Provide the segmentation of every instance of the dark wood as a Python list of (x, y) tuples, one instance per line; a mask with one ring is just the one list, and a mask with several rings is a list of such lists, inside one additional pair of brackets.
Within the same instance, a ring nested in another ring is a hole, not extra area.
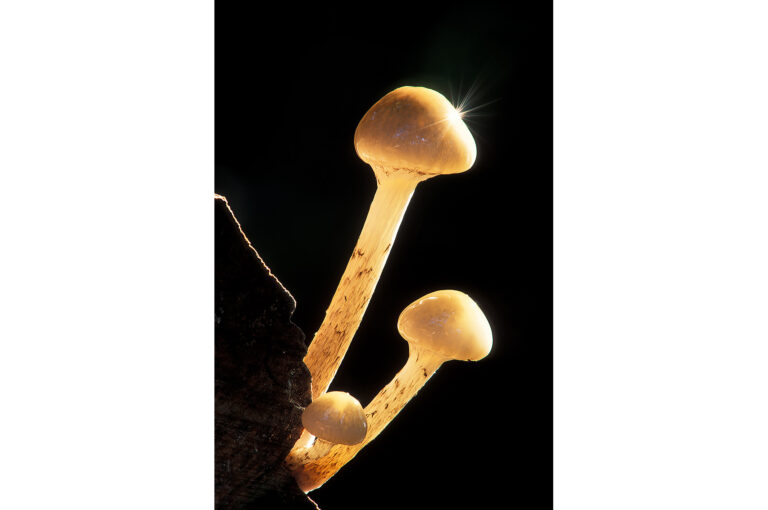
[(294, 299), (272, 274), (246, 237), (224, 197), (216, 196), (215, 203), (215, 486), (216, 509), (221, 510), (278, 508), (317, 509), (316, 505), (299, 488), (282, 462), (301, 433), (301, 411), (311, 402), (310, 375), (302, 360), (306, 352), (305, 335), (291, 320), (296, 304)]

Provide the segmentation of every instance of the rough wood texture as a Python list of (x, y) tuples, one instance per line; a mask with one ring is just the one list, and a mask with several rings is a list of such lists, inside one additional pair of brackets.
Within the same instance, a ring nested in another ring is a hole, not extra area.
[(294, 299), (271, 273), (246, 238), (224, 197), (217, 196), (215, 202), (215, 491), (217, 510), (233, 510), (262, 508), (296, 508), (317, 509), (316, 505), (301, 491), (283, 464), (284, 459), (301, 433), (301, 411), (311, 402), (310, 375), (302, 360), (306, 353), (305, 334), (290, 320), (296, 306)]

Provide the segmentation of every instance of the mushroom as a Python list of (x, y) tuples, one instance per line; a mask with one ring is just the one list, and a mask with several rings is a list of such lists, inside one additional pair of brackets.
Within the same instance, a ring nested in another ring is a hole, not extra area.
[[(360, 402), (348, 393), (339, 391), (335, 391), (326, 393), (308, 405), (302, 413), (302, 424), (310, 437), (303, 433), (302, 438), (296, 444), (289, 454), (286, 461), (290, 469), (312, 459), (316, 459), (328, 453), (333, 444), (354, 445), (363, 441), (367, 431), (367, 422), (365, 414)], [(311, 436), (315, 437), (314, 444)]]
[(360, 158), (372, 167), (377, 181), (377, 188), (359, 239), (327, 311), (323, 322), (315, 334), (304, 360), (312, 376), (312, 395), (316, 398), (326, 392), (346, 352), (365, 311), (378, 281), (407, 206), (418, 183), (436, 175), (465, 172), (473, 165), (476, 155), (475, 141), (460, 114), (442, 94), (427, 88), (405, 86), (388, 93), (368, 110), (358, 125), (354, 137), (355, 149)]
[(293, 473), (300, 487), (306, 492), (321, 486), (381, 432), (445, 361), (454, 360), (478, 361), (490, 352), (492, 345), (492, 332), (489, 324), (481, 309), (467, 294), (454, 290), (440, 290), (426, 295), (406, 307), (399, 317), (398, 328), (401, 335), (409, 344), (409, 356), (405, 365), (396, 375), (392, 381), (383, 388), (364, 409), (368, 424), (368, 432), (363, 442), (352, 446), (335, 445), (326, 453), (317, 458), (309, 459), (300, 466), (293, 466)]

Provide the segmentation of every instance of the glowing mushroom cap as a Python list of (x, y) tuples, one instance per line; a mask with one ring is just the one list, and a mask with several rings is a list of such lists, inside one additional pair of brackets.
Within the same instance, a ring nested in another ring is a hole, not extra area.
[(302, 424), (310, 433), (319, 438), (333, 443), (351, 445), (358, 444), (364, 440), (367, 430), (367, 422), (364, 411), (359, 401), (346, 392), (335, 391), (325, 393), (313, 401), (304, 411), (302, 415)]
[(404, 86), (388, 93), (371, 107), (357, 126), (354, 138), (355, 148), (360, 158), (370, 165), (394, 169), (405, 169), (430, 175), (458, 173), (468, 170), (474, 163), (476, 156), (476, 147), (473, 137), (455, 107), (441, 94), (428, 88)]
[(406, 307), (398, 319), (398, 329), (402, 337), (411, 344), (437, 353), (449, 359), (475, 361), (483, 358), (490, 352), (492, 345), (492, 332), (489, 324), (481, 309), (467, 294), (454, 290), (440, 290), (426, 295)]

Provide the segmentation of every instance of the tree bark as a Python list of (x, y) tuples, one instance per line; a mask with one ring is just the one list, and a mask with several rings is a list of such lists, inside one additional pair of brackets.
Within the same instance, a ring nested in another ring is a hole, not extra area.
[(217, 510), (239, 510), (261, 508), (276, 508), (317, 509), (315, 505), (298, 487), (283, 462), (302, 430), (301, 413), (311, 400), (310, 373), (302, 361), (306, 353), (305, 335), (291, 320), (296, 304), (292, 296), (271, 273), (245, 235), (224, 197), (216, 196), (215, 203), (215, 497)]

